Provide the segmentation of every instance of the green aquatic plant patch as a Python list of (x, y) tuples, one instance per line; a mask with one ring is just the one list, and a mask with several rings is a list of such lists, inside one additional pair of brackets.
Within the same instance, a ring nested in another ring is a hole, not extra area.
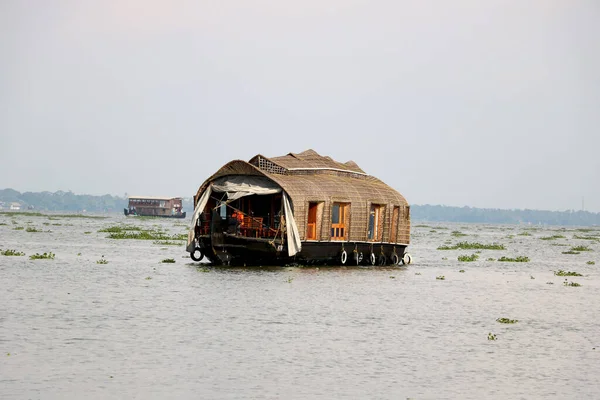
[(490, 332), (489, 334), (488, 332), (488, 340), (492, 341), (496, 341), (497, 339), (497, 335)]
[(567, 254), (576, 255), (581, 253), (576, 251), (570, 250), (569, 251), (565, 251), (561, 253), (563, 254)]
[(452, 231), (451, 235), (455, 237), (464, 237), (469, 235), (463, 233), (459, 231)]
[[(169, 235), (162, 231), (149, 231), (144, 230), (140, 231), (125, 231), (108, 234), (108, 238), (113, 239), (125, 239), (144, 240), (165, 241), (182, 240), (182, 235)], [(185, 240), (187, 237), (185, 234)]]
[(436, 276), (436, 280), (445, 280), (445, 276), (441, 275), (440, 276)]
[(4, 256), (24, 256), (25, 254), (26, 253), (15, 250), (8, 249), (6, 250), (0, 250), (0, 254)]
[(566, 237), (562, 235), (551, 235), (553, 236), (540, 237), (540, 240), (550, 240), (565, 239)]
[(518, 256), (514, 258), (506, 257), (504, 256), (500, 258), (496, 261), (505, 262), (528, 262), (531, 260), (526, 256)]
[(574, 287), (578, 287), (582, 286), (582, 285), (576, 282), (567, 282), (566, 279), (564, 283), (563, 281), (563, 285), (565, 286)]
[(463, 262), (471, 262), (476, 261), (479, 257), (479, 255), (477, 254), (473, 254), (469, 255), (459, 255), (458, 257), (458, 261)]
[(14, 216), (47, 216), (47, 215), (37, 212), (33, 212), (15, 211), (0, 211), (0, 215), (4, 215), (16, 217)]
[(497, 318), (496, 321), (500, 323), (507, 324), (514, 324), (518, 322), (520, 322), (519, 321), (515, 319), (511, 319), (502, 317), (503, 318)]
[(103, 216), (97, 216), (82, 214), (45, 214), (37, 212), (24, 212), (14, 211), (4, 212), (0, 211), (0, 215), (22, 216), (39, 217), (46, 217), (50, 219), (63, 218), (76, 218), (99, 219), (105, 219), (109, 217)]
[(114, 225), (100, 230), (97, 232), (106, 233), (119, 233), (129, 231), (140, 231), (144, 230), (141, 227), (125, 225)]
[(570, 271), (558, 270), (559, 271), (554, 271), (554, 275), (557, 276), (582, 276), (582, 275), (574, 271)]
[(489, 258), (485, 261), (489, 261), (492, 262), (497, 260), (493, 258)]
[(108, 260), (105, 259), (103, 255), (100, 259), (95, 262), (98, 264), (104, 264), (102, 265), (108, 264)]
[(522, 232), (517, 235), (521, 236), (532, 236), (532, 234), (526, 231), (524, 232)]
[(24, 227), (20, 226), (16, 226), (18, 227), (13, 228), (13, 230), (24, 230)]
[(574, 235), (573, 237), (574, 239), (587, 240), (596, 241), (600, 241), (600, 237), (598, 236), (586, 236)]
[(43, 254), (41, 254), (37, 253), (29, 256), (29, 257), (32, 260), (45, 259), (53, 259), (55, 258), (55, 254), (51, 252), (46, 253), (45, 251)]
[(464, 250), (504, 250), (506, 249), (504, 245), (495, 243), (489, 244), (485, 244), (474, 242), (460, 242), (452, 246), (441, 246), (436, 249), (441, 250), (455, 250), (459, 249)]
[(42, 230), (39, 230), (35, 228), (31, 227), (27, 227), (26, 230), (26, 232), (34, 232), (32, 233), (42, 232)]
[(586, 246), (577, 246), (573, 247), (569, 250), (576, 252), (589, 251), (593, 251), (592, 249)]
[(595, 265), (595, 261), (587, 261), (587, 263), (585, 264), (590, 265)]
[(168, 259), (164, 259), (160, 262), (165, 263), (174, 263), (176, 262), (175, 259), (171, 258), (166, 258)]

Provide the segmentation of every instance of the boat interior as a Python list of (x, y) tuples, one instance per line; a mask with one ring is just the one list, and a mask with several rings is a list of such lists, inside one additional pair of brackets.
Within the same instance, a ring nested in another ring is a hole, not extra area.
[(229, 202), (225, 193), (213, 193), (196, 224), (196, 236), (211, 235), (211, 227), (213, 233), (225, 233), (230, 235), (253, 238), (272, 238), (283, 235), (280, 229), (281, 219), (283, 213), (281, 193), (262, 195), (255, 195), (245, 196)]

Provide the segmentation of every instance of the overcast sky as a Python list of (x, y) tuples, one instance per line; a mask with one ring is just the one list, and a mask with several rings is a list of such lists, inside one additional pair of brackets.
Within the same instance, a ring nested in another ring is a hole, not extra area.
[(259, 153), (268, 157), (311, 149), (340, 161), (352, 160), (405, 195), (409, 203), (502, 208), (580, 209), (583, 196), (587, 210), (600, 212), (600, 2), (596, 0), (470, 0), (439, 1), (363, 0), (248, 0), (180, 1), (108, 0), (38, 1), (0, 0), (0, 187), (22, 191), (71, 190), (76, 193), (192, 196), (202, 181), (231, 159), (249, 159)]

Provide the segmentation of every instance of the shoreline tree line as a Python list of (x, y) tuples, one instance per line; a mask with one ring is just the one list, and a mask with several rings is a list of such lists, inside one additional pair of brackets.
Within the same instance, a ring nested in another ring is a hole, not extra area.
[[(416, 222), (450, 222), (473, 223), (553, 225), (578, 226), (600, 226), (600, 213), (570, 210), (562, 211), (554, 211), (522, 209), (492, 209), (469, 207), (459, 207), (427, 204), (425, 205), (411, 205), (411, 221)], [(70, 191), (42, 192), (21, 192), (11, 189), (0, 189), (0, 207), (1, 211), (7, 211), (12, 203), (19, 203), (22, 211), (31, 210), (35, 211), (80, 212), (101, 213), (121, 213), (128, 204), (126, 196), (76, 194)], [(184, 198), (183, 205), (184, 210), (189, 212), (193, 211), (193, 198)]]

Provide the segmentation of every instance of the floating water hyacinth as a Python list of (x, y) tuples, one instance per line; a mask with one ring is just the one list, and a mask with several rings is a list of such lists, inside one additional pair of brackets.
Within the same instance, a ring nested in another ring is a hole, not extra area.
[(3, 251), (1, 250), (0, 249), (0, 254), (2, 254), (4, 256), (24, 256), (25, 254), (26, 253), (15, 250), (8, 249)]
[(476, 254), (471, 254), (473, 255), (459, 255), (458, 257), (458, 261), (465, 262), (471, 262), (475, 261), (480, 257)]
[(553, 236), (540, 237), (540, 240), (550, 240), (563, 239), (566, 237), (562, 235), (551, 235)]
[(514, 324), (518, 322), (519, 321), (515, 319), (511, 319), (502, 317), (503, 318), (497, 318), (496, 321), (500, 323), (507, 324)]
[(504, 245), (495, 243), (489, 244), (485, 244), (474, 242), (460, 242), (452, 246), (442, 246), (438, 247), (438, 250), (455, 250), (459, 249), (466, 250), (504, 250), (506, 249)]
[(582, 275), (574, 271), (570, 271), (558, 270), (559, 271), (555, 271), (554, 274), (556, 276), (582, 276)]
[(496, 261), (505, 262), (529, 262), (530, 260), (528, 257), (524, 256), (520, 256), (513, 258), (503, 256)]
[(53, 259), (55, 258), (55, 254), (51, 252), (46, 253), (45, 251), (43, 254), (35, 253), (37, 254), (30, 255), (30, 257), (28, 257), (32, 260), (43, 259)]

